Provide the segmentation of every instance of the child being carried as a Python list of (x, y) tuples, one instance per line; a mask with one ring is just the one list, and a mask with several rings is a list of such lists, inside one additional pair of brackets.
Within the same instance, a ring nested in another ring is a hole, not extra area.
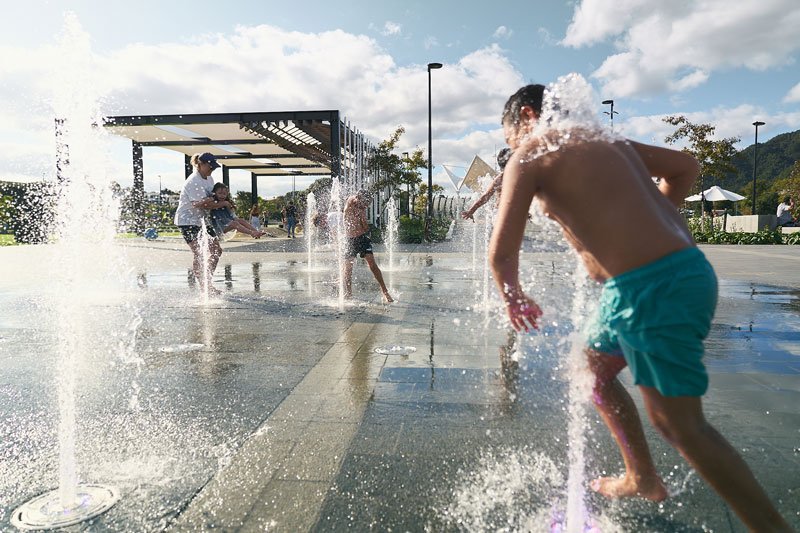
[(236, 217), (233, 211), (234, 207), (229, 198), (229, 189), (224, 183), (216, 183), (212, 189), (212, 197), (219, 203), (221, 207), (211, 210), (210, 215), (213, 228), (218, 235), (235, 230), (245, 233), (257, 239), (266, 234), (259, 230), (246, 221)]

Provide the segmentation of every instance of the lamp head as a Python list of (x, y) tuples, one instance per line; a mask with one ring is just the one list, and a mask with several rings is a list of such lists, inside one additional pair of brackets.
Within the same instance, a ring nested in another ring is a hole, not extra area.
[(442, 68), (443, 64), (441, 63), (433, 62), (427, 64), (427, 68), (429, 71), (434, 69), (438, 69)]
[(602, 101), (602, 104), (607, 105), (615, 103), (613, 99), (610, 99)]
[(753, 122), (753, 125), (756, 126), (756, 127), (765, 125), (765, 122), (760, 121), (757, 121)]

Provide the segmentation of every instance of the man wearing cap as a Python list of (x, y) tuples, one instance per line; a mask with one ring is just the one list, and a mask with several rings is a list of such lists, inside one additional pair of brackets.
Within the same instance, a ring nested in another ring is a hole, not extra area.
[[(211, 286), (212, 277), (222, 252), (218, 238), (211, 225), (204, 222), (207, 211), (219, 208), (230, 207), (230, 203), (226, 200), (217, 201), (212, 194), (214, 182), (211, 178), (212, 171), (221, 166), (213, 154), (207, 152), (202, 154), (194, 154), (191, 158), (191, 163), (196, 170), (184, 181), (174, 219), (175, 222), (193, 253), (193, 271), (195, 278), (200, 284), (201, 290), (206, 290), (210, 294), (220, 294), (219, 290)], [(201, 239), (204, 225), (208, 238)], [(208, 264), (204, 266), (204, 254), (208, 259)]]

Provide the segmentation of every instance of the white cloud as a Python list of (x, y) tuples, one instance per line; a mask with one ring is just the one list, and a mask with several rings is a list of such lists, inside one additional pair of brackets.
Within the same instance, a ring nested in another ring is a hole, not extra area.
[(400, 35), (402, 31), (402, 28), (400, 24), (390, 21), (386, 21), (383, 28), (382, 33), (385, 36), (396, 35)]
[(796, 84), (786, 95), (783, 100), (783, 102), (787, 103), (800, 102), (800, 83)]
[(513, 35), (513, 31), (506, 26), (502, 25), (497, 28), (493, 34), (494, 39), (507, 39)]
[(754, 70), (762, 70), (792, 63), (794, 55), (800, 47), (800, 34), (796, 29), (800, 24), (800, 4), (795, 0), (772, 0), (732, 3), (726, 0), (667, 2), (659, 0), (583, 0), (576, 8), (562, 44), (573, 47), (587, 46), (611, 40), (619, 52), (608, 57), (593, 75), (604, 83), (603, 92), (613, 96), (640, 96), (667, 91), (683, 91), (703, 83), (713, 71), (742, 67)]
[(424, 39), (424, 46), (426, 50), (428, 50), (439, 45), (438, 39), (433, 36), (429, 36)]
[[(738, 147), (743, 148), (754, 142), (754, 128), (752, 123), (757, 120), (764, 121), (766, 125), (759, 128), (759, 141), (767, 140), (777, 133), (800, 129), (800, 112), (769, 114), (762, 108), (747, 104), (734, 107), (717, 107), (708, 111), (692, 112), (675, 112), (670, 115), (684, 115), (693, 123), (706, 123), (715, 126), (715, 139), (738, 137), (742, 140)], [(648, 116), (636, 116), (615, 122), (615, 129), (630, 138), (642, 142), (665, 146), (664, 138), (675, 131), (675, 127), (663, 122), (662, 118), (667, 115), (652, 115)]]
[(548, 29), (540, 26), (537, 30), (537, 33), (539, 36), (542, 44), (549, 46), (556, 46), (559, 44), (558, 40), (554, 38)]
[[(289, 110), (338, 109), (373, 140), (383, 140), (400, 124), (406, 128), (401, 151), (427, 145), (427, 72), (424, 64), (399, 66), (374, 39), (338, 30), (313, 34), (262, 26), (239, 26), (232, 33), (200, 36), (191, 41), (130, 45), (105, 54), (90, 54), (96, 76), (92, 86), (100, 95), (103, 114), (119, 115)], [(504, 142), (497, 127), (504, 99), (525, 82), (501, 48), (496, 45), (474, 51), (432, 73), (433, 123), (436, 162), (468, 162), (475, 153), (491, 153), (495, 144)], [(0, 179), (41, 179), (43, 172), (52, 176), (54, 164), (53, 114), (51, 102), (64, 88), (53, 82), (52, 71), (71, 51), (53, 46), (35, 50), (7, 47), (0, 51), (9, 60), (0, 63), (0, 94), (6, 107), (0, 121), (0, 137), (7, 155), (0, 162)], [(182, 178), (182, 156), (154, 148), (145, 153), (145, 179), (148, 189), (155, 190), (159, 173), (165, 187), (178, 188)], [(114, 162), (108, 172), (119, 176), (120, 183), (130, 182), (130, 141), (114, 139), (110, 148)], [(281, 194), (291, 187), (291, 180), (258, 186), (262, 195)], [(233, 188), (249, 189), (249, 179), (231, 175)], [(475, 128), (492, 127), (493, 134), (466, 134)]]

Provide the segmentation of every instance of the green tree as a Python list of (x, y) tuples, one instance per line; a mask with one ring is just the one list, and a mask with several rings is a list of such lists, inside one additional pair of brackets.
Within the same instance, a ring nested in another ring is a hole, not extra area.
[(380, 143), (368, 162), (368, 166), (375, 176), (375, 181), (373, 185), (374, 190), (390, 188), (398, 199), (408, 197), (402, 195), (403, 189), (409, 194), (414, 194), (422, 181), (419, 169), (428, 167), (421, 148), (417, 148), (410, 152), (405, 152), (401, 155), (394, 153), (405, 130), (402, 126), (398, 126), (396, 130), (386, 139)]
[(14, 199), (11, 195), (0, 196), (0, 233), (7, 233), (10, 231), (12, 223), (16, 216), (17, 211)]
[[(766, 201), (770, 201), (768, 205), (775, 207), (786, 197), (791, 197), (794, 201), (796, 206), (792, 214), (796, 217), (800, 214), (800, 160), (796, 160), (787, 177), (774, 181), (767, 192), (767, 196)], [(761, 200), (757, 202), (761, 207)]]
[[(428, 189), (427, 184), (421, 184), (419, 187), (419, 192), (414, 201), (414, 211), (417, 216), (424, 217), (427, 210), (427, 195)], [(436, 205), (435, 201), (437, 194), (443, 192), (444, 188), (437, 184), (433, 184), (432, 189), (432, 196), (434, 200), (434, 206)]]
[(236, 216), (249, 221), (249, 213), (253, 205), (252, 196), (251, 192), (239, 190), (233, 198), (233, 204), (234, 202)]
[(689, 143), (681, 150), (694, 156), (699, 162), (701, 169), (700, 178), (695, 185), (693, 191), (698, 193), (719, 180), (723, 180), (725, 176), (736, 171), (736, 167), (733, 162), (734, 158), (738, 153), (734, 145), (741, 140), (737, 137), (731, 137), (718, 140), (712, 140), (715, 130), (715, 126), (708, 124), (695, 124), (689, 121), (684, 115), (664, 117), (663, 121), (678, 128), (673, 133), (665, 137), (665, 142), (672, 144), (684, 139)]

